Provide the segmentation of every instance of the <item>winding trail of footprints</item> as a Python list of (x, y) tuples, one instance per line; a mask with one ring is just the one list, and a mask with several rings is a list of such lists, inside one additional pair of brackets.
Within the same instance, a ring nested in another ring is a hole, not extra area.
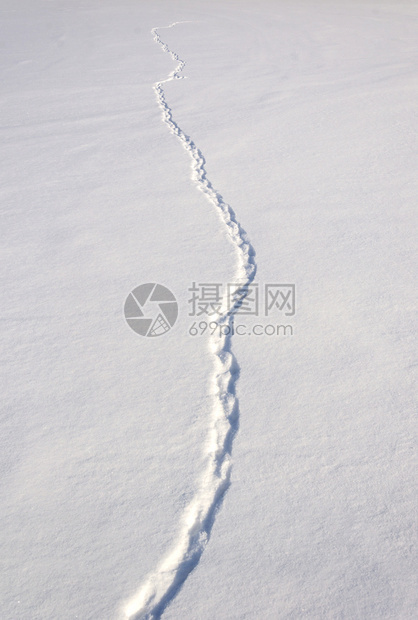
[[(231, 336), (216, 333), (210, 337), (209, 345), (214, 357), (214, 370), (212, 378), (213, 400), (208, 438), (204, 447), (205, 465), (197, 491), (183, 514), (178, 535), (173, 547), (155, 570), (145, 580), (138, 592), (125, 606), (124, 617), (133, 620), (157, 620), (177, 593), (192, 570), (197, 565), (209, 539), (216, 512), (230, 483), (232, 442), (238, 427), (239, 409), (235, 389), (239, 368), (231, 349)], [(191, 158), (192, 177), (198, 189), (205, 194), (218, 213), (236, 250), (237, 259), (235, 281), (240, 284), (241, 293), (229, 312), (224, 298), (219, 324), (226, 326), (231, 326), (234, 311), (240, 306), (256, 273), (255, 253), (247, 235), (238, 222), (234, 212), (208, 179), (205, 167), (205, 158), (193, 141), (176, 123), (164, 94), (163, 83), (182, 78), (181, 74), (186, 63), (162, 41), (158, 32), (161, 28), (154, 28), (152, 32), (154, 39), (178, 64), (165, 80), (156, 82), (154, 88), (163, 119), (171, 132), (176, 135)], [(170, 28), (182, 22), (176, 22), (165, 28)]]

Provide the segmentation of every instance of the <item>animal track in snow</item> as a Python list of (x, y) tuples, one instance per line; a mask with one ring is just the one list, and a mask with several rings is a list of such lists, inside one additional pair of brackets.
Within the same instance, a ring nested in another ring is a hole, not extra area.
[[(231, 349), (231, 330), (223, 329), (228, 335), (217, 333), (211, 335), (209, 345), (214, 357), (214, 371), (212, 376), (213, 394), (213, 406), (210, 416), (210, 427), (207, 441), (204, 447), (205, 465), (197, 490), (184, 512), (177, 537), (173, 547), (153, 572), (148, 575), (137, 593), (125, 606), (124, 617), (133, 620), (158, 620), (167, 606), (173, 599), (192, 570), (197, 565), (209, 539), (215, 516), (230, 482), (231, 468), (231, 451), (233, 439), (238, 427), (239, 409), (235, 390), (239, 372), (239, 367)], [(163, 42), (158, 32), (159, 28), (154, 28), (152, 32), (154, 39), (177, 64), (167, 78), (154, 84), (154, 89), (164, 122), (172, 133), (176, 135), (191, 158), (192, 178), (198, 189), (204, 193), (219, 215), (236, 250), (237, 257), (235, 279), (240, 286), (241, 294), (231, 309), (227, 310), (225, 298), (222, 305), (222, 314), (218, 320), (221, 325), (231, 327), (234, 312), (240, 305), (256, 273), (255, 253), (246, 233), (240, 225), (233, 210), (213, 186), (207, 175), (204, 156), (192, 140), (174, 120), (171, 108), (166, 101), (163, 84), (173, 80), (184, 78), (181, 74), (186, 63)], [(176, 22), (165, 28), (170, 28), (182, 22)]]

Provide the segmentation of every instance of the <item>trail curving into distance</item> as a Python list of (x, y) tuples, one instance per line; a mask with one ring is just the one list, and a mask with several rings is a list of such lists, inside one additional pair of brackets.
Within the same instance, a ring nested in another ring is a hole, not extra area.
[[(235, 388), (239, 372), (238, 364), (231, 350), (231, 326), (234, 313), (240, 306), (256, 273), (255, 252), (246, 233), (237, 220), (233, 210), (214, 187), (207, 176), (204, 157), (191, 138), (177, 125), (165, 97), (163, 83), (182, 78), (181, 74), (186, 63), (162, 41), (158, 32), (161, 28), (153, 28), (152, 33), (154, 39), (178, 64), (166, 79), (155, 83), (154, 89), (164, 122), (172, 133), (176, 135), (191, 158), (192, 178), (198, 189), (204, 193), (219, 215), (236, 250), (237, 257), (235, 279), (240, 289), (231, 309), (227, 310), (227, 299), (223, 299), (222, 314), (217, 321), (225, 328), (210, 337), (209, 345), (214, 357), (214, 371), (212, 376), (213, 400), (208, 438), (204, 448), (205, 464), (198, 488), (183, 515), (178, 534), (173, 547), (153, 572), (148, 575), (138, 592), (124, 607), (124, 617), (133, 620), (158, 620), (167, 606), (173, 599), (192, 570), (197, 565), (209, 539), (216, 512), (230, 483), (232, 442), (238, 427), (239, 409)], [(176, 22), (164, 28), (170, 28), (182, 22)]]

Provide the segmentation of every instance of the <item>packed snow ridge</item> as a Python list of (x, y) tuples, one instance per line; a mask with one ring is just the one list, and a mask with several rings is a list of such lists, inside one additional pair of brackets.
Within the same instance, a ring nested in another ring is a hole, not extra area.
[[(231, 330), (224, 328), (225, 335), (215, 334), (211, 336), (209, 345), (214, 357), (214, 370), (212, 378), (213, 392), (213, 408), (211, 412), (209, 434), (204, 450), (206, 464), (196, 493), (184, 512), (176, 542), (173, 548), (144, 582), (137, 593), (124, 608), (124, 617), (133, 620), (155, 620), (159, 618), (198, 562), (209, 539), (216, 512), (230, 483), (231, 467), (231, 447), (238, 423), (239, 411), (235, 390), (239, 367), (231, 349)], [(240, 306), (256, 273), (255, 253), (247, 235), (238, 222), (234, 212), (208, 179), (205, 167), (205, 158), (193, 141), (178, 125), (173, 118), (172, 111), (165, 98), (163, 84), (176, 79), (183, 79), (181, 74), (186, 63), (162, 41), (158, 32), (159, 28), (154, 28), (152, 32), (154, 39), (178, 64), (165, 80), (156, 82), (154, 88), (164, 122), (172, 133), (177, 136), (192, 160), (192, 178), (199, 190), (203, 192), (219, 214), (236, 249), (237, 258), (235, 278), (240, 287), (232, 309), (227, 309), (227, 300), (223, 299), (222, 312), (218, 322), (226, 327), (231, 324), (235, 310)], [(164, 28), (170, 28), (181, 22), (176, 22)]]

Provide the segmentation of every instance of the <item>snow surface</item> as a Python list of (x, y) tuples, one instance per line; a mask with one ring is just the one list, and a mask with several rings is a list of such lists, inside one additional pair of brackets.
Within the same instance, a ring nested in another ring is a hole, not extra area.
[[(412, 1), (219, 1), (1, 0), (1, 155), (0, 184), (2, 215), (2, 366), (0, 555), (2, 572), (0, 617), (5, 620), (156, 618), (202, 620), (301, 618), (416, 618), (416, 519), (414, 443), (416, 403), (416, 258), (418, 5)], [(192, 283), (250, 281), (256, 268), (256, 283), (296, 283), (296, 315), (285, 319), (295, 329), (292, 337), (190, 337), (189, 290)], [(181, 310), (175, 328), (160, 338), (140, 338), (124, 322), (123, 305), (128, 292), (143, 282), (161, 282), (175, 293)], [(244, 229), (227, 224), (232, 214)]]

